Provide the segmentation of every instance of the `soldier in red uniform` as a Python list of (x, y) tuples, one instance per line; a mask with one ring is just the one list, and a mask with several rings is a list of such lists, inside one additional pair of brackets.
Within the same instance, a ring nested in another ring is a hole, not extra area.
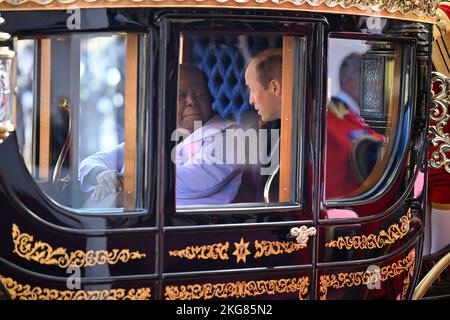
[[(353, 195), (370, 173), (379, 157), (379, 151), (383, 137), (374, 131), (365, 123), (363, 119), (359, 116), (340, 99), (333, 97), (328, 107), (327, 124), (326, 174), (326, 198), (340, 198)], [(364, 151), (356, 154), (357, 148), (363, 148)]]
[[(433, 155), (444, 156), (443, 151), (440, 151), (440, 147), (444, 144), (450, 145), (450, 140), (447, 135), (446, 142), (440, 141), (435, 145), (429, 144), (429, 154), (430, 164), (428, 172), (429, 199), (431, 203), (431, 254), (446, 247), (450, 245), (450, 167), (447, 163), (447, 170), (445, 165), (433, 164)], [(450, 76), (450, 3), (446, 2), (439, 5), (438, 13), (440, 17), (440, 22), (435, 26), (434, 35), (435, 41), (433, 45), (433, 54), (432, 54), (434, 69), (449, 78)], [(450, 134), (450, 124), (449, 121), (443, 126), (443, 134)], [(448, 82), (447, 87), (447, 99), (450, 99), (449, 94), (450, 90)], [(434, 126), (438, 123), (430, 119), (430, 126)], [(441, 90), (436, 86), (432, 89), (437, 93)], [(430, 138), (433, 139), (435, 135), (432, 132)]]
[(339, 83), (341, 91), (332, 97), (328, 107), (327, 124), (326, 174), (326, 195), (327, 199), (348, 197), (359, 193), (361, 186), (372, 170), (379, 157), (379, 152), (383, 137), (371, 129), (360, 115), (361, 93), (361, 71), (362, 56), (356, 53), (351, 53), (344, 58), (339, 69)]

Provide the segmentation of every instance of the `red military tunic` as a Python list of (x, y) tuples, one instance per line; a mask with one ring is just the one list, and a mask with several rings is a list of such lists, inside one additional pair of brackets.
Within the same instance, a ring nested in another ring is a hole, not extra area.
[(355, 145), (363, 139), (369, 139), (373, 141), (381, 141), (383, 137), (368, 127), (362, 118), (357, 115), (340, 100), (333, 98), (328, 108), (327, 125), (326, 170), (326, 196), (328, 199), (335, 198), (349, 197), (360, 187), (364, 179), (359, 173), (354, 162), (361, 162), (355, 164), (365, 165), (366, 159), (354, 159), (354, 151)]

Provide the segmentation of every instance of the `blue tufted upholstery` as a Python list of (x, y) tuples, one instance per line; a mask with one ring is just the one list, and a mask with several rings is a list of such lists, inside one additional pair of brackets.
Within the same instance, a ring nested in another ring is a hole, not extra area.
[(208, 79), (208, 86), (213, 98), (212, 109), (221, 116), (240, 120), (241, 115), (252, 109), (248, 101), (248, 91), (246, 86), (244, 77), (246, 65), (250, 59), (258, 53), (270, 47), (281, 47), (282, 42), (281, 37), (272, 38), (257, 36), (202, 36), (193, 38), (191, 50), (191, 62), (197, 66), (204, 72)]

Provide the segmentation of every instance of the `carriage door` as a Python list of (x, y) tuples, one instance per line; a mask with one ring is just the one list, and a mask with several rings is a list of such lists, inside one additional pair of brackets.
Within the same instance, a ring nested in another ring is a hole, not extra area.
[(328, 37), (328, 88), (326, 142), (324, 146), (325, 157), (323, 210), (319, 217), (320, 233), (318, 263), (318, 299), (408, 299), (412, 292), (420, 264), (423, 210), (421, 202), (423, 198), (423, 185), (424, 149), (419, 141), (425, 141), (426, 133), (419, 126), (425, 122), (423, 109), (427, 104), (421, 101), (427, 86), (416, 92), (416, 86), (423, 85), (420, 81), (426, 68), (426, 50), (415, 43), (415, 38), (391, 36), (401, 28), (394, 21), (386, 26), (384, 32), (391, 35), (337, 32), (330, 33)]
[[(313, 213), (314, 203), (312, 188), (315, 169), (311, 147), (307, 142), (313, 131), (311, 113), (313, 102), (311, 94), (316, 88), (318, 72), (314, 68), (319, 46), (313, 43), (322, 25), (309, 22), (291, 21), (232, 20), (203, 19), (190, 17), (165, 17), (162, 21), (162, 40), (161, 101), (165, 113), (161, 120), (165, 135), (161, 143), (163, 154), (161, 159), (162, 211), (161, 226), (164, 230), (164, 239), (162, 264), (163, 276), (162, 299), (308, 299), (312, 297), (313, 263), (315, 254), (316, 232)], [(250, 69), (255, 58), (269, 56), (260, 67), (267, 76), (251, 74)], [(260, 98), (270, 93), (271, 97)]]

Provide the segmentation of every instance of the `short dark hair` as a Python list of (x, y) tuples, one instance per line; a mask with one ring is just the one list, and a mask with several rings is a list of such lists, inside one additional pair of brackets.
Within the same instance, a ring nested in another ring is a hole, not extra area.
[(282, 80), (282, 59), (283, 55), (282, 53), (282, 49), (278, 48), (272, 48), (264, 51), (255, 56), (253, 60), (255, 64), (255, 68), (259, 81), (265, 90), (267, 89), (271, 80), (275, 79)]
[(351, 74), (353, 75), (360, 74), (361, 70), (362, 62), (362, 57), (360, 54), (356, 53), (351, 53), (344, 58), (340, 66), (339, 73), (339, 77), (340, 85), (342, 86), (344, 76)]

